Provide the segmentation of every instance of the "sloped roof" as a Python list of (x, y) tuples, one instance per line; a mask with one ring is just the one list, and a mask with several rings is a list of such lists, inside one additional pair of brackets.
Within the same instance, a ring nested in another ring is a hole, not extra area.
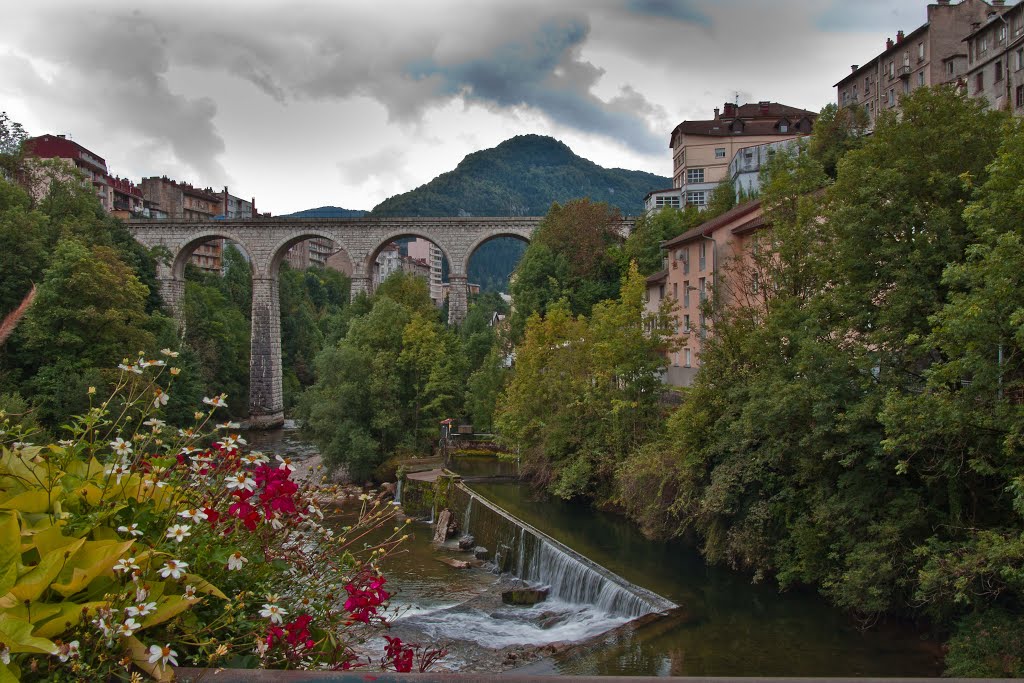
[(706, 222), (676, 237), (664, 242), (662, 246), (669, 249), (673, 247), (703, 236), (709, 235), (717, 229), (758, 209), (761, 205), (760, 200), (752, 200), (735, 207), (717, 217)]

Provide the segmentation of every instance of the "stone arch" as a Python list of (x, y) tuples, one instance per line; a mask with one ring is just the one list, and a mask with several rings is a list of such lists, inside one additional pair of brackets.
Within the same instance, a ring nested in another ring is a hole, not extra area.
[(419, 238), (429, 241), (439, 248), (449, 265), (450, 270), (456, 267), (457, 261), (453, 260), (450, 245), (445, 244), (444, 240), (426, 230), (418, 230), (414, 228), (399, 230), (387, 233), (381, 238), (375, 240), (375, 246), (367, 255), (362, 265), (364, 277), (372, 278), (372, 273), (373, 264), (380, 253), (388, 244), (404, 238)]
[(217, 239), (224, 239), (229, 240), (237, 246), (255, 267), (254, 256), (249, 245), (239, 236), (231, 231), (210, 229), (194, 235), (190, 235), (188, 240), (179, 247), (174, 253), (171, 265), (171, 277), (176, 280), (184, 280), (185, 267), (196, 248), (206, 242)]
[(470, 260), (478, 248), (490, 240), (508, 237), (517, 239), (528, 244), (532, 242), (532, 233), (526, 236), (522, 231), (510, 230), (498, 230), (478, 237), (471, 245), (466, 252), (463, 267), (463, 273), (468, 273)]
[(314, 229), (309, 229), (294, 233), (280, 241), (272, 248), (266, 267), (266, 271), (261, 274), (265, 277), (276, 278), (279, 272), (280, 265), (288, 251), (296, 244), (305, 240), (317, 238), (328, 240), (332, 242), (336, 248), (344, 252), (353, 262), (353, 268), (357, 268), (350, 247), (343, 241), (337, 233), (329, 231)]

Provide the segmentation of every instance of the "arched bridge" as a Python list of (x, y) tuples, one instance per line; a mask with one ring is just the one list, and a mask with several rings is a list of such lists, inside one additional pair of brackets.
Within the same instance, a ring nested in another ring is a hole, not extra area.
[[(128, 227), (137, 241), (149, 248), (163, 248), (165, 257), (158, 260), (158, 277), (164, 302), (180, 317), (184, 290), (184, 271), (191, 254), (201, 244), (212, 239), (226, 239), (236, 244), (249, 258), (253, 268), (250, 388), (250, 420), (253, 426), (275, 426), (283, 422), (283, 404), (278, 276), (280, 265), (289, 249), (300, 241), (312, 238), (328, 239), (347, 254), (353, 265), (352, 294), (371, 290), (373, 266), (377, 256), (386, 245), (402, 237), (423, 237), (438, 246), (449, 263), (449, 323), (460, 323), (467, 312), (467, 271), (469, 260), (478, 247), (492, 238), (510, 236), (528, 241), (541, 217), (411, 217), (346, 219), (261, 218), (208, 221), (171, 220), (131, 220)], [(619, 229), (626, 236), (632, 227), (632, 220), (623, 220)]]

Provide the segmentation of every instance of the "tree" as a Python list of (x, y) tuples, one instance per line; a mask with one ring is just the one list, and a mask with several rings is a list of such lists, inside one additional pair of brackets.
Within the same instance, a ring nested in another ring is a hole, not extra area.
[(814, 132), (807, 150), (822, 166), (827, 175), (832, 178), (836, 177), (839, 162), (846, 153), (861, 146), (865, 142), (870, 120), (866, 110), (860, 106), (844, 107), (831, 103), (823, 108), (815, 121)]

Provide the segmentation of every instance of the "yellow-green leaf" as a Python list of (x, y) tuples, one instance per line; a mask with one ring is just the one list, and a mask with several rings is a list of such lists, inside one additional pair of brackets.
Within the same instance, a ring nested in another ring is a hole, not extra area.
[(0, 661), (0, 683), (19, 683), (20, 679), (20, 671), (16, 665), (12, 664), (4, 664)]
[(0, 509), (15, 510), (25, 513), (44, 513), (50, 510), (53, 502), (63, 495), (63, 489), (55, 489), (50, 492), (38, 489), (34, 489), (19, 493), (4, 500), (0, 500)]
[(136, 666), (145, 671), (156, 680), (161, 682), (172, 681), (174, 677), (173, 670), (170, 666), (162, 666), (159, 662), (155, 663), (149, 663), (149, 651), (147, 647), (134, 636), (130, 636), (127, 640), (132, 658)]
[(0, 614), (0, 641), (4, 642), (13, 653), (41, 653), (52, 654), (56, 649), (55, 645), (48, 639), (32, 636), (32, 626), (29, 622), (17, 619), (5, 614)]
[(100, 601), (82, 603), (66, 601), (53, 606), (57, 608), (54, 614), (47, 619), (39, 618), (33, 613), (33, 620), (34, 628), (33, 635), (45, 638), (52, 638), (77, 625), (81, 620), (84, 609), (94, 610), (108, 603)]
[(142, 622), (141, 628), (144, 629), (164, 622), (187, 610), (192, 606), (193, 602), (182, 598), (181, 596), (171, 596), (160, 602), (156, 610), (145, 618)]
[(4, 597), (0, 599), (0, 607), (9, 607), (27, 600), (32, 601), (36, 600), (57, 576), (65, 565), (66, 555), (76, 553), (86, 541), (78, 539), (71, 544), (53, 551), (42, 557), (41, 561), (29, 571), (18, 579), (16, 583)]
[(86, 588), (94, 578), (104, 575), (113, 575), (112, 567), (116, 562), (133, 544), (133, 539), (121, 542), (105, 541), (83, 541), (83, 544), (69, 560), (60, 573), (61, 582), (52, 583), (52, 588), (62, 596), (68, 597)]

